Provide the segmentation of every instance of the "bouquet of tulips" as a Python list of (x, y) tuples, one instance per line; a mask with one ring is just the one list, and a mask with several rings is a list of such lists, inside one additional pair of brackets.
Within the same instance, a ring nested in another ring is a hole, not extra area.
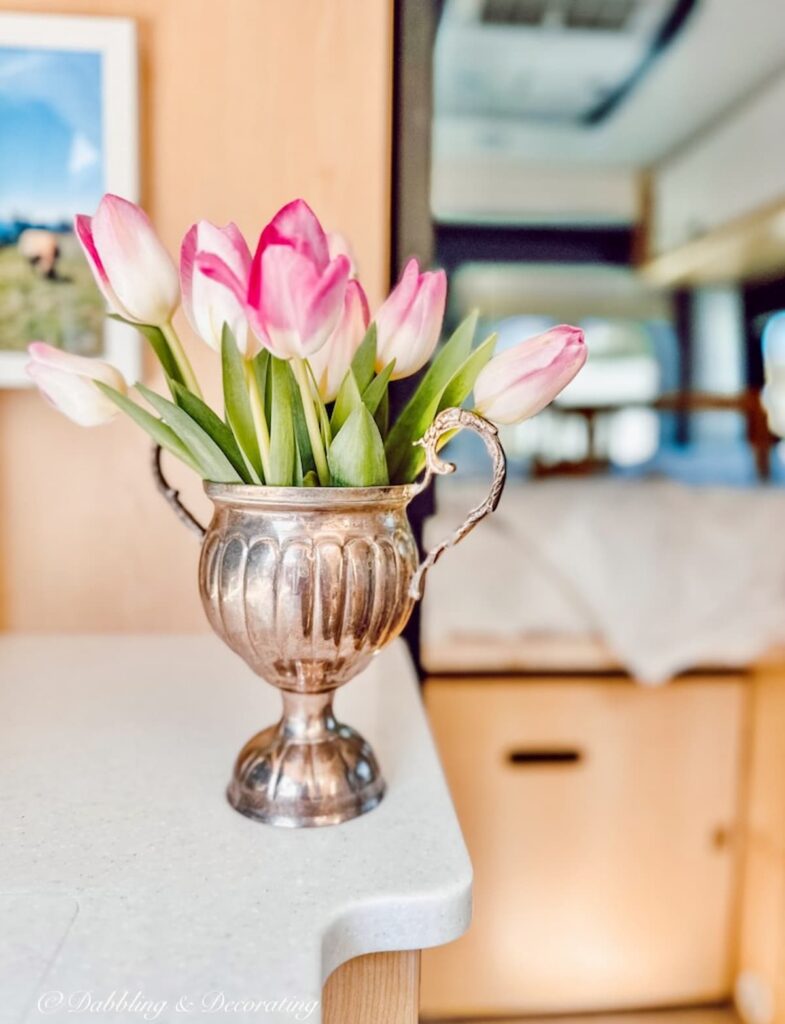
[[(78, 424), (91, 427), (109, 421), (119, 410), (128, 415), (158, 444), (212, 482), (284, 486), (379, 486), (412, 482), (423, 467), (424, 451), (415, 445), (442, 409), (464, 405), (473, 393), (472, 408), (496, 423), (516, 423), (537, 413), (572, 379), (587, 358), (581, 330), (567, 326), (555, 327), (494, 357), (494, 334), (475, 345), (476, 313), (469, 316), (439, 348), (446, 296), (445, 272), (421, 272), (415, 259), (409, 260), (396, 286), (373, 315), (343, 238), (325, 232), (307, 203), (298, 199), (283, 207), (262, 231), (253, 257), (238, 227), (201, 221), (188, 230), (181, 247), (179, 273), (143, 210), (122, 198), (106, 194), (93, 217), (76, 216), (75, 230), (112, 317), (135, 326), (149, 342), (164, 371), (169, 398), (137, 382), (136, 392), (146, 405), (132, 399), (121, 373), (107, 363), (67, 353), (40, 342), (29, 345), (28, 373), (51, 403)], [(223, 414), (207, 405), (185, 349), (172, 324), (180, 300), (193, 331), (220, 355), (223, 389)], [(391, 423), (388, 383), (418, 373), (428, 366), (399, 416)]]

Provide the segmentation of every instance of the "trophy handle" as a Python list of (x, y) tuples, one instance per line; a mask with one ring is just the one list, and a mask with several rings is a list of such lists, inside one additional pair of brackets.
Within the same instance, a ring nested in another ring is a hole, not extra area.
[(417, 444), (426, 450), (426, 469), (424, 477), (417, 486), (416, 493), (420, 493), (428, 486), (435, 475), (445, 475), (453, 472), (456, 466), (443, 460), (438, 455), (439, 443), (445, 434), (453, 435), (463, 429), (469, 429), (480, 436), (492, 461), (493, 476), (489, 491), (484, 501), (471, 510), (462, 524), (452, 534), (429, 551), (412, 578), (409, 587), (409, 596), (415, 600), (422, 598), (425, 577), (430, 568), (436, 563), (444, 551), (460, 542), (481, 520), (496, 509), (504, 487), (506, 476), (506, 459), (504, 450), (499, 440), (497, 427), (478, 414), (465, 409), (450, 408), (441, 412)]
[(205, 536), (206, 530), (179, 499), (179, 492), (170, 485), (163, 472), (161, 461), (162, 450), (161, 446), (156, 444), (152, 447), (151, 462), (151, 467), (156, 486), (158, 490), (173, 510), (179, 520), (202, 540)]

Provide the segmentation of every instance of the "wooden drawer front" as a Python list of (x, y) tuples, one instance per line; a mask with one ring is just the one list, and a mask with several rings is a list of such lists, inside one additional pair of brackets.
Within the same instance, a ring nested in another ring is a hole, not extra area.
[(428, 680), (425, 700), (475, 868), (475, 916), (470, 932), (455, 944), (424, 954), (422, 1010), (429, 1015), (569, 1011), (665, 1005), (722, 998), (730, 993), (737, 859), (732, 833), (736, 824), (746, 685), (740, 677), (703, 678), (649, 691), (624, 681), (556, 681)]

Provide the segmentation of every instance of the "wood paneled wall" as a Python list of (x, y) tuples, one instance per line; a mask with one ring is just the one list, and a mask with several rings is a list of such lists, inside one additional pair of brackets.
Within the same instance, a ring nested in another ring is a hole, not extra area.
[[(327, 226), (339, 228), (351, 238), (372, 303), (378, 300), (387, 281), (389, 244), (392, 0), (0, 0), (0, 10), (129, 16), (138, 24), (141, 82), (142, 200), (173, 252), (192, 221), (202, 216), (221, 223), (233, 218), (251, 239), (279, 205), (298, 194), (308, 199)], [(195, 583), (197, 546), (153, 490), (148, 469), (148, 447), (140, 432), (123, 421), (91, 432), (70, 425), (29, 391), (0, 391), (0, 629), (46, 631), (187, 631), (205, 628)], [(201, 375), (216, 370), (214, 353), (195, 341), (194, 362)], [(198, 484), (188, 483), (187, 492), (207, 512)]]

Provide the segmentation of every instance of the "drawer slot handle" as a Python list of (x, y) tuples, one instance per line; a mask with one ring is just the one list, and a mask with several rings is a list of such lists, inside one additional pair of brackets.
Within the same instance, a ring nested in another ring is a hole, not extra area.
[(562, 767), (578, 765), (583, 759), (583, 754), (580, 750), (573, 748), (522, 748), (511, 750), (507, 755), (507, 762), (514, 767), (527, 767), (558, 766)]

